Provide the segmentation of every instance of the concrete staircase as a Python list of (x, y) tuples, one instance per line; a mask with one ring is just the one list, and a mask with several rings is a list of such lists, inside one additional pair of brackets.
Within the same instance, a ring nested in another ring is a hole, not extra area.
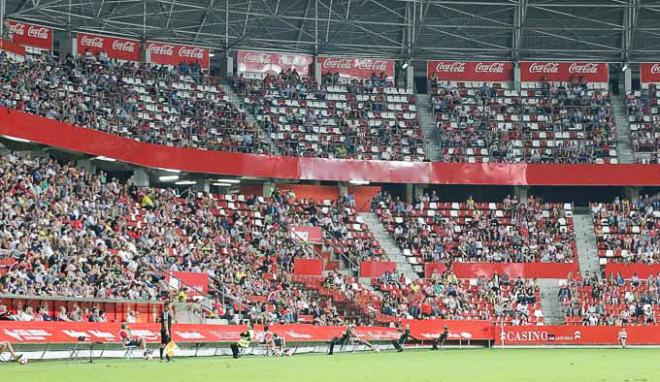
[(631, 147), (631, 138), (630, 125), (628, 119), (627, 112), (624, 100), (621, 96), (612, 96), (612, 106), (617, 127), (617, 154), (619, 163), (634, 163), (634, 156)]
[(363, 213), (365, 212), (359, 214), (362, 220), (368, 227), (373, 234), (375, 239), (379, 242), (385, 253), (389, 259), (397, 264), (397, 271), (404, 274), (405, 277), (410, 280), (415, 280), (419, 278), (419, 275), (408, 261), (406, 257), (389, 234), (376, 214), (372, 212)]
[(592, 274), (595, 272), (600, 273), (600, 267), (597, 249), (597, 245), (592, 218), (590, 211), (587, 209), (576, 210), (573, 217), (575, 229), (578, 254), (578, 259), (580, 272), (583, 277), (588, 270)]
[(438, 144), (436, 125), (434, 115), (430, 102), (430, 96), (427, 94), (416, 94), (416, 105), (425, 142), (426, 158), (432, 161), (437, 161), (441, 160), (441, 153), (439, 143)]
[(238, 109), (245, 114), (248, 124), (252, 126), (256, 126), (261, 131), (260, 138), (261, 142), (266, 145), (270, 148), (271, 153), (275, 154), (279, 154), (279, 150), (270, 135), (270, 132), (261, 129), (261, 125), (252, 114), (247, 111), (244, 107), (244, 102), (242, 98), (237, 94), (229, 84), (223, 83), (220, 86), (228, 97), (230, 102)]
[(565, 323), (564, 313), (562, 313), (561, 304), (558, 298), (560, 279), (539, 279), (538, 281), (541, 292), (541, 305), (543, 312), (545, 325), (560, 325)]

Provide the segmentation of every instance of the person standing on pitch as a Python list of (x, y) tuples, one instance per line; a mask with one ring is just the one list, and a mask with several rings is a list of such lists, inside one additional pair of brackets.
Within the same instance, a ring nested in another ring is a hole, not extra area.
[(397, 340), (392, 340), (392, 344), (398, 352), (403, 352), (405, 343), (407, 342), (410, 336), (410, 324), (407, 324), (399, 339)]
[(432, 349), (430, 350), (438, 350), (444, 347), (444, 345), (448, 337), (448, 327), (446, 324), (443, 331), (438, 338), (432, 341)]
[(621, 345), (623, 349), (626, 349), (627, 347), (627, 339), (628, 335), (626, 330), (623, 326), (618, 334), (618, 338)]
[(240, 357), (240, 348), (248, 348), (252, 339), (254, 334), (251, 323), (248, 323), (246, 330), (240, 333), (240, 337), (239, 341), (231, 344), (230, 347), (232, 352), (232, 356), (236, 359)]
[(159, 320), (161, 324), (160, 337), (161, 335), (160, 350), (160, 359), (162, 363), (163, 359), (164, 354), (168, 363), (171, 361), (169, 354), (164, 353), (165, 347), (168, 345), (172, 338), (172, 330), (173, 312), (172, 305), (170, 302), (166, 302), (163, 310), (160, 315)]

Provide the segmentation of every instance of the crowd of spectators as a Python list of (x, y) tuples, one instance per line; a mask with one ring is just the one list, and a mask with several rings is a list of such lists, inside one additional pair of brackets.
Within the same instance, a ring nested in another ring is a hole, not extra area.
[(648, 88), (643, 88), (637, 91), (627, 91), (625, 97), (631, 133), (631, 148), (636, 153), (649, 153), (649, 158), (637, 158), (646, 163), (660, 163), (659, 159), (660, 149), (660, 116), (658, 112), (658, 90), (656, 84), (650, 84)]
[(211, 291), (219, 297), (214, 310), (215, 315), (237, 322), (246, 317), (274, 321), (295, 322), (299, 314), (310, 314), (320, 319), (334, 308), (331, 301), (323, 301), (312, 291), (302, 288), (291, 280), (293, 258), (315, 256), (309, 246), (292, 237), (289, 228), (292, 224), (325, 226), (330, 235), (341, 234), (351, 198), (344, 198), (325, 206), (275, 193), (269, 198), (237, 195), (228, 196), (188, 191), (180, 193), (172, 189), (137, 188), (130, 182), (122, 183), (103, 172), (95, 174), (68, 164), (59, 164), (55, 160), (11, 154), (2, 155), (0, 162), (0, 258), (13, 260), (11, 267), (0, 274), (0, 293), (43, 296), (62, 296), (89, 299), (161, 300), (175, 297), (164, 276), (167, 271), (203, 272), (209, 274)]
[(335, 76), (326, 76), (320, 85), (311, 78), (302, 76), (293, 69), (276, 74), (269, 73), (258, 79), (245, 77), (241, 74), (233, 79), (233, 86), (237, 93), (245, 99), (245, 109), (259, 121), (262, 130), (268, 133), (282, 155), (347, 159), (424, 160), (423, 137), (417, 116), (414, 96), (400, 89), (385, 86), (381, 77), (374, 75), (373, 79), (342, 81), (335, 80)]
[(486, 320), (514, 325), (534, 324), (543, 322), (543, 315), (540, 305), (539, 284), (533, 279), (524, 280), (520, 277), (512, 279), (506, 274), (494, 274), (488, 278), (481, 276), (472, 281), (459, 279), (449, 270), (441, 273), (435, 272), (430, 278), (411, 281), (389, 273), (385, 274), (376, 281), (378, 288), (385, 293), (381, 309), (384, 314), (408, 318), (417, 318), (421, 319), (433, 317), (456, 320)]
[(657, 315), (660, 311), (660, 275), (650, 275), (646, 280), (642, 279), (635, 273), (627, 280), (619, 273), (615, 275), (610, 273), (605, 279), (595, 273), (587, 274), (581, 279), (574, 279), (570, 277), (560, 288), (558, 295), (567, 323), (591, 326), (611, 326), (634, 325), (655, 324)]
[(435, 192), (418, 197), (410, 205), (397, 197), (384, 192), (374, 198), (372, 206), (396, 242), (405, 253), (420, 257), (423, 262), (544, 262), (565, 263), (575, 261), (575, 237), (572, 218), (572, 206), (568, 205), (545, 203), (532, 195), (525, 201), (508, 196), (500, 203), (478, 203), (470, 196), (465, 203), (442, 203)]
[(146, 63), (120, 62), (87, 53), (80, 56), (67, 55), (61, 58), (48, 53), (37, 56), (29, 56), (22, 62), (12, 61), (0, 51), (0, 105), (88, 128), (123, 136), (144, 142), (166, 145), (201, 148), (213, 150), (264, 153), (268, 152), (268, 146), (264, 145), (257, 129), (246, 121), (245, 116), (231, 103), (221, 87), (216, 84), (196, 66), (184, 64), (174, 67), (162, 66)]
[(607, 261), (617, 261), (629, 263), (637, 263), (656, 264), (660, 263), (660, 194), (651, 196), (647, 195), (641, 197), (635, 202), (617, 197), (612, 203), (605, 204), (601, 203), (592, 204), (591, 207), (600, 257), (607, 258)]
[(616, 127), (609, 97), (606, 92), (589, 88), (588, 83), (576, 81), (561, 84), (544, 82), (541, 89), (505, 90), (498, 84), (484, 83), (480, 86), (467, 87), (465, 83), (443, 83), (436, 80), (431, 82), (432, 95), (431, 100), (438, 126), (439, 139), (444, 161), (461, 162), (471, 161), (482, 162), (581, 163), (597, 163), (612, 162), (616, 156)]

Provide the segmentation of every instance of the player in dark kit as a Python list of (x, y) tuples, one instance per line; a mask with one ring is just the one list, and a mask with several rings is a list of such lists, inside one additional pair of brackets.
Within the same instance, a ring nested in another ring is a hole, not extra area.
[[(164, 350), (167, 345), (171, 340), (172, 336), (172, 329), (173, 312), (171, 303), (166, 303), (164, 309), (161, 313), (159, 319), (161, 326), (160, 334), (161, 338), (160, 349), (160, 360), (163, 361)], [(167, 362), (171, 361), (169, 354), (165, 354)]]
[(448, 326), (445, 325), (443, 331), (438, 338), (432, 341), (432, 349), (430, 350), (438, 350), (443, 347), (448, 337)]
[(354, 325), (349, 325), (341, 337), (337, 337), (333, 338), (330, 344), (328, 355), (333, 355), (335, 345), (339, 345), (344, 346), (348, 344), (361, 344), (367, 346), (371, 350), (375, 352), (379, 352), (379, 350), (372, 344), (365, 340), (356, 337), (354, 330)]
[(407, 342), (410, 337), (410, 325), (408, 324), (402, 332), (401, 337), (397, 340), (392, 340), (392, 344), (398, 352), (403, 352), (405, 343)]

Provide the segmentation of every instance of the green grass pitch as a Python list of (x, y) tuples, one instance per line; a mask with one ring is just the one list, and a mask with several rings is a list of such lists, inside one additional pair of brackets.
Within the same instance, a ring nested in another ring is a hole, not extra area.
[(660, 381), (660, 349), (481, 349), (477, 350), (448, 350), (437, 352), (419, 350), (409, 351), (400, 354), (388, 352), (378, 354), (370, 353), (338, 354), (331, 357), (324, 355), (303, 355), (286, 358), (247, 356), (235, 361), (228, 357), (204, 358), (181, 358), (170, 364), (163, 364), (157, 361), (131, 360), (99, 360), (94, 363), (54, 361), (32, 362), (25, 366), (14, 364), (0, 364), (0, 382), (82, 381), (109, 382), (137, 381), (216, 382), (279, 381), (296, 382), (335, 381), (339, 382), (360, 381), (404, 382), (411, 381), (472, 382), (476, 381), (499, 382), (529, 381), (632, 382)]

